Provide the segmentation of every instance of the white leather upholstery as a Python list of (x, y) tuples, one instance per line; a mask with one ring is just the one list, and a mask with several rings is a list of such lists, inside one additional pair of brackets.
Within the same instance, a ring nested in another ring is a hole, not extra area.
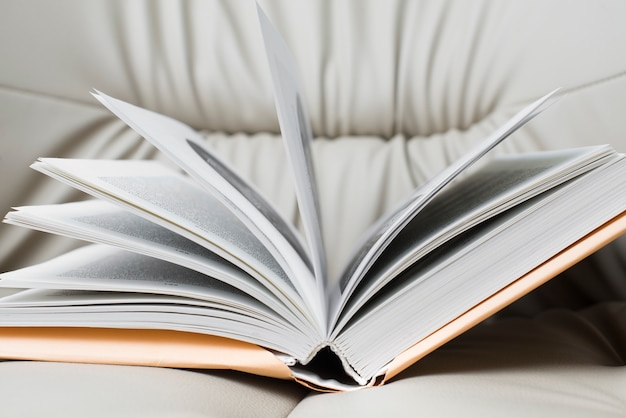
[[(321, 194), (323, 223), (331, 266), (336, 271), (365, 227), (415, 186), (434, 174), (527, 102), (559, 86), (572, 93), (494, 151), (500, 153), (606, 143), (626, 152), (626, 26), (626, 3), (618, 0), (531, 0), (522, 2), (464, 1), (269, 0), (260, 2), (294, 51), (301, 73), (316, 138), (314, 153)], [(282, 150), (253, 1), (115, 0), (3, 0), (0, 9), (0, 213), (12, 206), (73, 200), (83, 196), (27, 168), (39, 156), (99, 158), (163, 158), (92, 99), (88, 92), (93, 88), (177, 118), (206, 133), (207, 140), (265, 192), (297, 224), (296, 204)], [(560, 363), (577, 345), (568, 343), (590, 335), (583, 326), (568, 327), (569, 321), (546, 322), (546, 316), (481, 327), (386, 387), (351, 395), (314, 395), (295, 407), (294, 416), (375, 414), (386, 410), (412, 416), (421, 405), (453, 415), (489, 412), (495, 415), (529, 412), (569, 415), (607, 415), (625, 410), (625, 367), (607, 367), (593, 344), (580, 361)], [(73, 409), (56, 402), (58, 416), (158, 415), (155, 405), (166, 405), (160, 386), (183, 385), (172, 394), (173, 416), (285, 415), (304, 394), (297, 386), (225, 373), (196, 374), (182, 371), (29, 363), (0, 363), (0, 404), (39, 415), (43, 407), (29, 400), (58, 400), (74, 391), (84, 400)], [(616, 301), (596, 323), (615, 323), (614, 328), (594, 325), (594, 332), (610, 334), (608, 346), (625, 359), (624, 329), (626, 296), (625, 245), (624, 239), (508, 310), (508, 314), (533, 315), (549, 307), (582, 308), (610, 300)], [(0, 271), (8, 270), (46, 259), (79, 243), (0, 224)], [(208, 393), (224, 393), (223, 403), (194, 408)], [(565, 310), (561, 315), (584, 324), (589, 314)], [(536, 330), (552, 329), (545, 341), (532, 338)], [(505, 361), (510, 354), (522, 358), (518, 364)], [(487, 360), (496, 357), (500, 363), (488, 368)], [(476, 359), (482, 367), (468, 370)], [(111, 396), (98, 398), (99, 390)]]

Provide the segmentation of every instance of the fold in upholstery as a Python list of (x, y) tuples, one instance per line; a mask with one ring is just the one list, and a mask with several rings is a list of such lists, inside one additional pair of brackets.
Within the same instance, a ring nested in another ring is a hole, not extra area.
[[(260, 2), (292, 50), (301, 73), (316, 136), (371, 135), (389, 138), (395, 135), (426, 136), (456, 129), (464, 131), (499, 108), (534, 99), (558, 87), (575, 88), (626, 72), (626, 57), (623, 51), (626, 35), (622, 28), (626, 4), (618, 0), (600, 2), (544, 0), (497, 3), (492, 2), (375, 0), (309, 1), (268, 0)], [(87, 102), (86, 92), (94, 88), (127, 101), (171, 115), (199, 129), (232, 132), (279, 132), (270, 89), (270, 81), (252, 1), (183, 0), (99, 0), (87, 2), (71, 0), (27, 2), (6, 0), (0, 17), (1, 85)], [(615, 108), (617, 97), (604, 97), (598, 111)]]
[[(156, 158), (160, 155), (145, 141), (99, 106), (56, 97), (0, 88), (0, 176), (2, 183), (0, 198), (1, 217), (13, 206), (32, 204), (57, 203), (85, 198), (83, 194), (37, 173), (28, 167), (39, 157), (51, 156), (81, 158)], [(0, 270), (5, 271), (45, 260), (76, 246), (77, 242), (43, 234), (36, 234), (23, 229), (0, 224)]]
[(0, 363), (0, 374), (2, 378), (2, 391), (0, 401), (3, 417), (31, 417), (42, 416), (54, 418), (71, 417), (117, 417), (121, 418), (142, 417), (168, 418), (173, 417), (286, 417), (305, 394), (306, 390), (291, 382), (232, 372), (199, 372), (160, 368), (143, 367), (12, 361)]

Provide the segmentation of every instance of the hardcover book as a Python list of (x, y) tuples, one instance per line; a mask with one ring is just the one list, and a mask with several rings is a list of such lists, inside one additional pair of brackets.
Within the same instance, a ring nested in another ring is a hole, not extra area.
[(181, 170), (153, 161), (40, 158), (32, 168), (91, 195), (93, 199), (65, 204), (19, 207), (7, 214), (4, 222), (90, 242), (85, 246), (44, 263), (0, 275), (0, 286), (24, 289), (0, 300), (0, 358), (144, 365), (169, 367), (233, 369), (277, 378), (292, 379), (317, 390), (348, 390), (383, 384), (416, 361), (626, 232), (626, 159), (607, 145), (514, 155), (478, 162), (486, 153), (546, 108), (559, 93), (553, 92), (526, 106), (468, 153), (414, 191), (366, 232), (341, 273), (332, 277), (328, 270), (322, 230), (317, 189), (310, 146), (313, 137), (295, 65), (284, 41), (259, 7), (258, 15), (273, 86), (276, 109), (295, 187), (303, 230), (296, 229), (253, 185), (243, 179), (193, 129), (175, 120), (95, 91), (95, 98), (168, 157)]

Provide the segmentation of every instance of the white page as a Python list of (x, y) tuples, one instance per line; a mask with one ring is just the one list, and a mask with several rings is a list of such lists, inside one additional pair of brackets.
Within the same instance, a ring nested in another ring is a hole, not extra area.
[(207, 146), (202, 137), (187, 125), (166, 116), (158, 114), (97, 92), (93, 95), (105, 106), (134, 130), (160, 150), (185, 171), (203, 188), (212, 194), (236, 216), (256, 237), (267, 249), (297, 287), (309, 309), (315, 316), (317, 322), (321, 323), (325, 315), (317, 300), (317, 290), (308, 255), (300, 240), (298, 233), (262, 195), (250, 184), (241, 178)]
[(334, 331), (335, 335), (363, 305), (394, 278), (450, 240), (486, 220), (571, 179), (591, 170), (617, 157), (610, 146), (596, 146), (573, 149), (514, 155), (497, 159), (437, 194), (418, 216), (409, 222), (390, 244), (364, 277), (349, 301), (341, 311), (341, 320)]
[(314, 326), (318, 324), (294, 284), (284, 273), (268, 251), (242, 223), (214, 197), (204, 191), (191, 180), (157, 162), (136, 160), (89, 160), (44, 158), (34, 164), (33, 168), (94, 196), (122, 206), (136, 214), (167, 228), (206, 247), (223, 258), (231, 262), (253, 276), (270, 280), (289, 297)]
[[(99, 305), (150, 304), (164, 304), (212, 308), (223, 307), (225, 305), (218, 304), (213, 301), (167, 294), (115, 291), (40, 288), (28, 289), (0, 298), (1, 306), (6, 307), (22, 307), (26, 308), (41, 307), (53, 307)], [(264, 321), (273, 322), (276, 317), (260, 311), (250, 310), (248, 306), (244, 306), (244, 310), (237, 307), (229, 306), (228, 308), (243, 315), (252, 313)], [(283, 321), (273, 323), (278, 324)]]
[(115, 205), (101, 200), (92, 200), (63, 204), (20, 207), (6, 215), (5, 222), (20, 226), (97, 243), (109, 244), (127, 250), (154, 257), (192, 269), (211, 277), (222, 281), (246, 293), (275, 311), (292, 323), (302, 323), (303, 316), (288, 298), (269, 281), (259, 282), (262, 277), (254, 278), (248, 274), (204, 247), (186, 238)]
[(609, 160), (606, 165), (595, 169), (537, 197), (535, 201), (528, 201), (469, 231), (425, 263), (416, 265), (403, 279), (391, 284), (376, 302), (368, 305), (353, 320), (335, 341), (362, 376), (372, 376), (403, 351), (516, 280), (626, 210), (626, 160), (622, 154), (619, 158)]
[(214, 303), (177, 303), (173, 301), (188, 301), (183, 298), (167, 297), (160, 295), (117, 293), (119, 292), (72, 291), (49, 289), (31, 289), (16, 294), (17, 298), (2, 298), (0, 306), (0, 326), (88, 327), (126, 329), (159, 329), (185, 331), (233, 338), (299, 356), (303, 356), (309, 348), (306, 337), (295, 330), (286, 328), (281, 324), (242, 310), (224, 307)]
[[(215, 301), (203, 300), (171, 295), (131, 292), (65, 289), (31, 288), (0, 298), (0, 309), (8, 308), (4, 312), (11, 312), (10, 308), (14, 308), (15, 312), (65, 312), (70, 311), (74, 314), (92, 311), (121, 311), (129, 309), (129, 305), (151, 306), (150, 311), (172, 312), (178, 308), (192, 308), (197, 309), (197, 315), (216, 315), (216, 311), (230, 312), (242, 316), (245, 322), (247, 317), (254, 319), (248, 323), (255, 323), (260, 327), (264, 327), (266, 323), (277, 329), (286, 329), (284, 321), (277, 321), (275, 316), (266, 315), (266, 313), (247, 306), (225, 305)], [(49, 308), (44, 311), (38, 308)]]
[(538, 115), (557, 91), (557, 89), (527, 106), (517, 113), (506, 123), (471, 150), (428, 182), (417, 189), (389, 215), (382, 218), (369, 230), (345, 271), (343, 273), (333, 294), (332, 309), (334, 313), (331, 317), (337, 317), (339, 306), (343, 305), (343, 301), (352, 293), (368, 270), (383, 251), (407, 223), (416, 216), (419, 212), (436, 194), (440, 190), (499, 143), (537, 115)]
[[(286, 354), (288, 358), (303, 359), (312, 348), (299, 338), (278, 331), (274, 328), (256, 321), (252, 318), (216, 310), (202, 309), (206, 314), (202, 316), (198, 314), (201, 310), (189, 308), (172, 307), (169, 312), (158, 306), (138, 306), (128, 305), (132, 307), (124, 311), (121, 306), (102, 311), (89, 310), (74, 308), (45, 308), (23, 309), (19, 312), (8, 312), (8, 308), (0, 308), (0, 326), (17, 327), (74, 327), (120, 329), (150, 329), (196, 333), (228, 338), (257, 345), (264, 348)], [(212, 311), (216, 315), (208, 315)]]
[(107, 291), (138, 292), (180, 296), (212, 302), (223, 306), (252, 311), (261, 316), (279, 318), (274, 312), (253, 298), (229, 285), (200, 273), (165, 261), (103, 245), (94, 244), (83, 247), (42, 263), (17, 270), (0, 274), (0, 286), (5, 287)]
[[(94, 291), (152, 293), (163, 295), (170, 295), (201, 300), (213, 305), (212, 309), (196, 308), (195, 316), (226, 318), (231, 317), (231, 324), (224, 322), (222, 330), (229, 331), (229, 336), (234, 336), (245, 318), (237, 317), (245, 314), (257, 323), (257, 327), (247, 328), (246, 335), (263, 335), (270, 326), (264, 326), (260, 321), (271, 325), (274, 329), (281, 327), (284, 338), (293, 340), (293, 344), (311, 350), (319, 343), (319, 337), (313, 332), (299, 329), (281, 319), (277, 314), (248, 295), (224, 283), (192, 270), (157, 259), (103, 245), (90, 245), (65, 254), (43, 263), (7, 273), (0, 274), (0, 287), (40, 289), (83, 290)], [(91, 310), (102, 312), (103, 316), (99, 326), (128, 327), (135, 325), (141, 328), (151, 327), (195, 331), (191, 328), (177, 327), (170, 314), (170, 320), (161, 324), (142, 322), (136, 314), (131, 317), (122, 315), (116, 322), (110, 312), (115, 310), (128, 312), (131, 308), (125, 305), (117, 307), (112, 304), (105, 307), (96, 308)], [(9, 316), (10, 310), (0, 308), (0, 324), (8, 325), (10, 321), (28, 321), (28, 312), (35, 318), (33, 324), (42, 325), (46, 320), (57, 321), (51, 314), (63, 311), (58, 307), (38, 307), (19, 315), (17, 310)], [(67, 325), (78, 326), (96, 325), (84, 315), (67, 314)], [(217, 335), (225, 335), (217, 332), (205, 320), (194, 326), (207, 325), (207, 329), (198, 328), (195, 332), (202, 331)], [(171, 304), (161, 312), (183, 312), (182, 307)], [(177, 324), (191, 326), (190, 319), (181, 317)], [(239, 339), (249, 341), (245, 335), (238, 335)], [(79, 307), (73, 307), (75, 313), (80, 311)], [(113, 295), (112, 302), (117, 297)]]
[(292, 56), (285, 42), (257, 2), (257, 11), (273, 86), (275, 104), (281, 131), (294, 177), (298, 204), (309, 246), (322, 304), (326, 307), (327, 299), (326, 289), (328, 280), (327, 264), (322, 234), (318, 194), (310, 147), (313, 139), (308, 113), (305, 106), (303, 92)]

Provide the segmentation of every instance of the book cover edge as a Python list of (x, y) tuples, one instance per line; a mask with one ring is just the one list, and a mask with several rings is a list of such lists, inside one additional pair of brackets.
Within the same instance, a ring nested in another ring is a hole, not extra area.
[(454, 320), (443, 326), (425, 338), (410, 347), (391, 361), (380, 374), (384, 376), (380, 381), (381, 385), (387, 382), (431, 352), (468, 330), (510, 304), (553, 278), (570, 267), (602, 248), (626, 232), (626, 210), (540, 265), (490, 297), (476, 305)]
[(223, 337), (180, 331), (149, 329), (123, 329), (71, 327), (0, 327), (0, 358), (10, 360), (26, 360), (57, 361), (77, 363), (125, 365), (159, 367), (205, 369), (229, 369), (269, 377), (284, 379), (292, 379), (292, 373), (288, 366), (271, 352), (257, 345)]

